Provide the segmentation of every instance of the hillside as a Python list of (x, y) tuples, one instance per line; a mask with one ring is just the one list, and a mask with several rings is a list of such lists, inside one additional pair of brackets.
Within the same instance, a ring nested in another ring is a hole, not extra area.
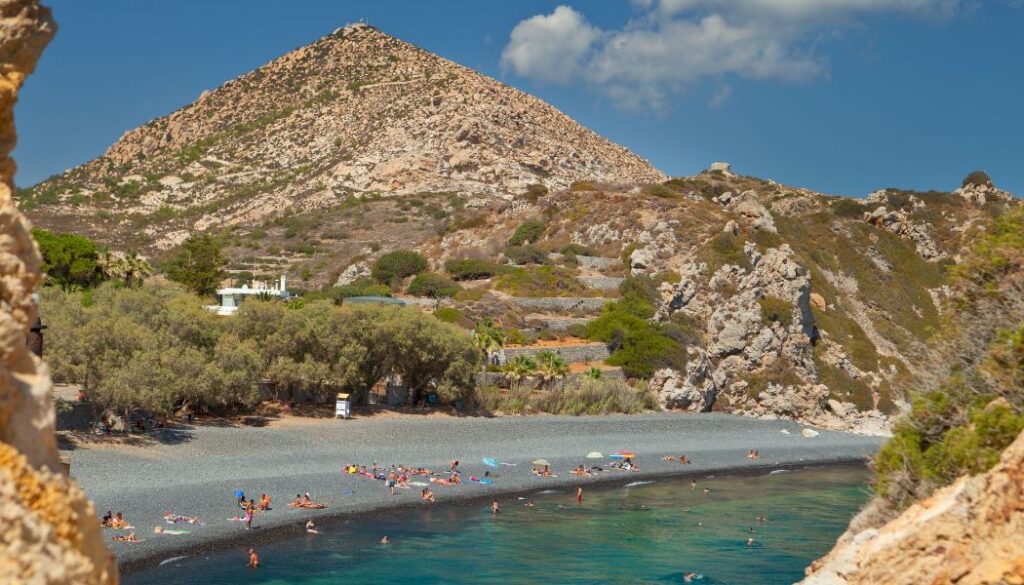
[(628, 150), (604, 139), (540, 100), (364, 25), (349, 25), (200, 96), (194, 103), (124, 134), (102, 157), (48, 180), (21, 195), (22, 207), (33, 208), (36, 222), (90, 235), (110, 234), (124, 244), (155, 253), (178, 244), (189, 230), (225, 229), (235, 226), (256, 227), (287, 215), (337, 216), (361, 197), (455, 192), (466, 196), (491, 195), (508, 198), (537, 182), (560, 189), (581, 178), (630, 183), (663, 180), (662, 174)]
[[(343, 295), (334, 285), (365, 285), (377, 257), (402, 248), (424, 254), (432, 271), (460, 280), (439, 302), (447, 320), (466, 326), (490, 316), (521, 342), (575, 336), (605, 343), (628, 375), (646, 378), (666, 407), (790, 417), (825, 426), (883, 433), (890, 414), (907, 409), (907, 389), (926, 378), (933, 336), (943, 322), (950, 272), (967, 244), (1018, 201), (975, 172), (953, 191), (924, 193), (889, 188), (857, 201), (734, 174), (724, 163), (693, 177), (668, 178), (628, 151), (607, 141), (537, 99), (362, 25), (353, 24), (218, 88), (177, 112), (129, 132), (101, 157), (18, 194), (36, 226), (84, 234), (119, 249), (136, 248), (159, 261), (192, 231), (213, 233), (225, 242), (232, 280), (273, 279), (284, 272), (297, 289)], [(594, 325), (604, 306), (622, 297), (643, 301), (631, 314), (613, 315)], [(397, 293), (418, 291), (408, 280), (386, 282)]]

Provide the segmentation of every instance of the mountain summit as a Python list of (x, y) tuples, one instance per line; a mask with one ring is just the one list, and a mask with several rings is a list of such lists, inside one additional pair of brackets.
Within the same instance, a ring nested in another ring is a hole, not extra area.
[[(374, 193), (401, 195), (429, 192), (452, 192), (509, 197), (536, 183), (557, 190), (581, 179), (625, 183), (655, 182), (666, 178), (645, 160), (589, 130), (541, 100), (363, 24), (351, 24), (202, 95), (194, 103), (124, 134), (104, 155), (43, 184), (54, 196), (139, 215), (198, 207), (217, 212), (188, 223), (201, 229), (253, 223), (291, 208), (310, 209), (325, 207), (348, 195)], [(158, 248), (172, 245), (181, 239), (161, 229), (152, 234)]]

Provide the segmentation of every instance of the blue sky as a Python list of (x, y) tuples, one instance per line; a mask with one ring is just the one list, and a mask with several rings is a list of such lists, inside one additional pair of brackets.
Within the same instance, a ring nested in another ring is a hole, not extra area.
[(642, 155), (670, 175), (693, 174), (717, 159), (731, 162), (736, 171), (827, 192), (860, 196), (880, 187), (952, 189), (971, 169), (986, 169), (999, 186), (1024, 194), (1024, 117), (1021, 106), (1024, 83), (1024, 9), (1014, 0), (621, 0), (554, 2), (529, 1), (297, 1), (285, 4), (268, 0), (143, 2), (132, 0), (49, 0), (60, 28), (17, 105), (19, 185), (28, 185), (101, 154), (123, 132), (193, 101), (200, 93), (352, 21), (363, 19), (391, 34), (539, 96), (596, 131)]

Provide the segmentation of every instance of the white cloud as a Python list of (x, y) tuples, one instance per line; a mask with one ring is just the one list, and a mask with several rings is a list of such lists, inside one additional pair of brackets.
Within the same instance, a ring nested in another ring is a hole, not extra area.
[(577, 75), (581, 66), (581, 61), (601, 34), (597, 28), (589, 24), (581, 14), (566, 6), (559, 6), (549, 15), (538, 15), (522, 21), (512, 30), (509, 43), (502, 52), (502, 67), (511, 67), (517, 74), (546, 82), (565, 83)]
[(961, 0), (631, 0), (639, 12), (638, 17), (616, 30), (600, 30), (570, 6), (558, 6), (550, 15), (538, 15), (520, 22), (513, 30), (502, 56), (502, 64), (522, 76), (547, 83), (568, 84), (582, 81), (600, 89), (623, 107), (664, 107), (668, 96), (708, 79), (719, 84), (719, 95), (711, 100), (716, 107), (727, 99), (730, 90), (723, 80), (731, 76), (752, 79), (792, 81), (807, 81), (827, 74), (827, 61), (815, 51), (815, 40), (823, 34), (874, 13), (895, 13), (929, 17), (945, 17), (954, 14)]

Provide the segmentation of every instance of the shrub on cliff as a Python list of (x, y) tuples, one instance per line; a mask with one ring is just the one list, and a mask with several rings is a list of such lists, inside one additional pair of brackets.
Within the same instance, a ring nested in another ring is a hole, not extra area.
[(391, 285), (407, 277), (412, 276), (424, 271), (428, 268), (428, 262), (423, 256), (416, 252), (408, 250), (398, 250), (382, 255), (373, 265), (371, 269), (372, 276), (380, 283)]
[(529, 245), (516, 246), (510, 245), (505, 249), (504, 254), (507, 259), (514, 264), (518, 265), (533, 264), (547, 264), (549, 260), (548, 254), (535, 246)]
[(564, 268), (552, 266), (538, 266), (514, 269), (498, 277), (495, 283), (496, 289), (518, 297), (573, 297), (596, 296), (596, 291), (588, 288), (577, 280), (574, 273)]
[(961, 187), (967, 187), (968, 185), (977, 186), (982, 186), (993, 187), (993, 182), (986, 172), (979, 170), (970, 173), (962, 180)]
[(612, 354), (605, 363), (622, 367), (627, 376), (643, 378), (649, 378), (657, 369), (668, 367), (681, 370), (686, 365), (686, 348), (679, 342), (665, 334), (661, 327), (650, 321), (654, 313), (653, 307), (645, 299), (630, 293), (618, 301), (605, 306), (600, 316), (587, 324), (587, 338), (607, 343)]
[(417, 275), (410, 284), (407, 290), (408, 294), (433, 298), (452, 297), (463, 288), (449, 278), (440, 274), (428, 272), (424, 272)]
[(509, 246), (520, 246), (526, 244), (536, 243), (542, 236), (546, 228), (546, 224), (537, 220), (528, 220), (517, 227), (517, 228), (509, 240)]
[(502, 271), (502, 266), (494, 262), (481, 259), (453, 259), (445, 262), (445, 269), (453, 279), (457, 281), (468, 280), (473, 280), (493, 277)]

